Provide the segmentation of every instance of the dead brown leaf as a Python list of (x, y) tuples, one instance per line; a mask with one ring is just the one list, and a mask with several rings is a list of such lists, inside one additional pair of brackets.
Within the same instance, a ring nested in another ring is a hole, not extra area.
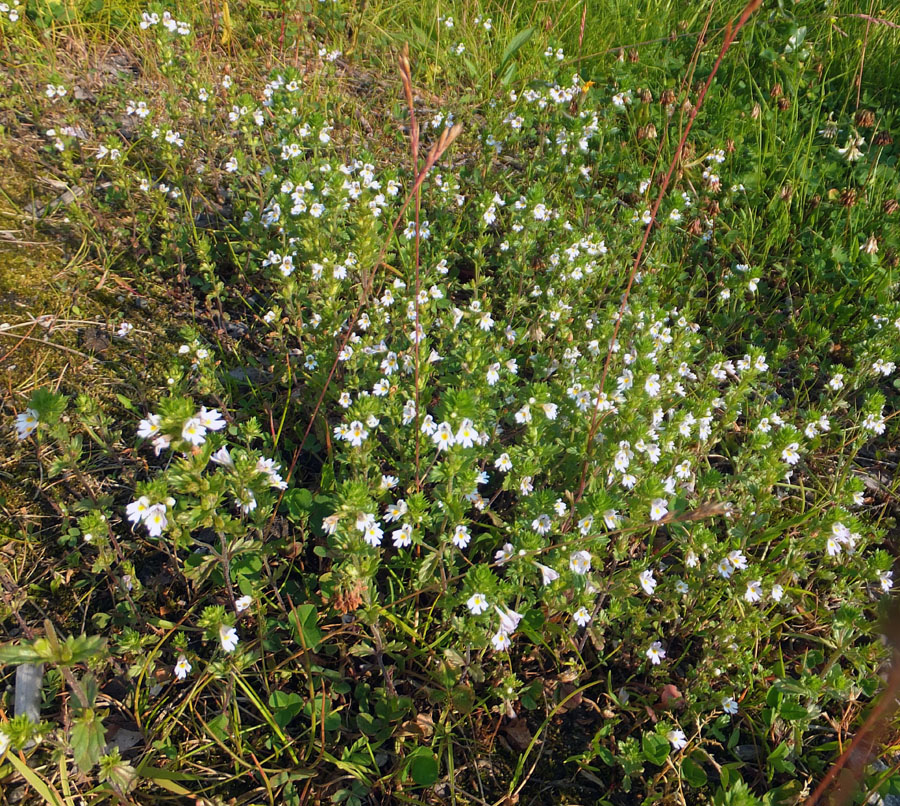
[(530, 745), (533, 738), (531, 733), (524, 719), (519, 718), (510, 721), (504, 728), (504, 732), (512, 747), (520, 752), (526, 751)]

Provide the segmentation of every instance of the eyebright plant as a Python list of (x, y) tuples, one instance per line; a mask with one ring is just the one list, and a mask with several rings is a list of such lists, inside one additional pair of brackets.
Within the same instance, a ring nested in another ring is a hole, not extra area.
[[(610, 79), (580, 75), (550, 45), (540, 80), (487, 96), (476, 108), (406, 119), (416, 151), (410, 168), (357, 141), (328, 95), (311, 104), (302, 71), (285, 67), (258, 84), (204, 77), (189, 44), (192, 27), (152, 10), (140, 24), (157, 42), (171, 87), (123, 106), (135, 129), (127, 154), (98, 130), (80, 154), (98, 177), (108, 175), (134, 207), (142, 239), (162, 272), (173, 258), (187, 265), (209, 308), (236, 306), (262, 346), (268, 381), (249, 396), (227, 381), (198, 333), (179, 352), (184, 365), (162, 396), (137, 419), (128, 447), (146, 466), (127, 494), (96, 501), (77, 519), (81, 556), (115, 579), (114, 600), (142, 626), (120, 651), (139, 681), (153, 672), (171, 685), (232, 705), (236, 684), (263, 716), (272, 755), (294, 760), (299, 744), (370, 788), (379, 775), (424, 786), (441, 744), (405, 721), (438, 706), (460, 731), (464, 714), (487, 723), (541, 710), (555, 716), (570, 695), (541, 687), (543, 678), (605, 690), (610, 714), (576, 762), (629, 788), (703, 790), (736, 745), (764, 742), (787, 762), (767, 768), (768, 780), (821, 773), (822, 758), (804, 755), (804, 740), (834, 733), (826, 714), (874, 693), (883, 652), (871, 624), (880, 600), (893, 590), (892, 561), (862, 456), (891, 435), (900, 310), (893, 285), (860, 302), (840, 351), (820, 317), (783, 311), (784, 267), (755, 242), (746, 223), (765, 202), (765, 189), (749, 182), (760, 154), (713, 128), (694, 132), (693, 150), (653, 216), (658, 181), (643, 150), (622, 133), (666, 131), (674, 112), (623, 67)], [(58, 424), (65, 400), (39, 391), (15, 420), (15, 434), (79, 466), (72, 435)], [(867, 277), (880, 269), (874, 216), (862, 213), (849, 231), (837, 209), (817, 223), (841, 251), (839, 263)], [(183, 605), (151, 635), (145, 613), (164, 597), (143, 582), (141, 564), (151, 552), (164, 557)], [(836, 173), (875, 158), (859, 139), (839, 150), (824, 136), (810, 145)], [(218, 226), (199, 227), (190, 202), (196, 195), (229, 199)], [(253, 286), (253, 301), (230, 296), (222, 274), (240, 265)], [(628, 270), (648, 226), (653, 249), (631, 279)], [(783, 69), (806, 75), (805, 56), (793, 45)], [(327, 77), (338, 59), (322, 45), (314, 64)], [(870, 193), (885, 193), (889, 180), (872, 170)], [(242, 717), (222, 712), (219, 741)], [(155, 710), (147, 730), (164, 730)]]

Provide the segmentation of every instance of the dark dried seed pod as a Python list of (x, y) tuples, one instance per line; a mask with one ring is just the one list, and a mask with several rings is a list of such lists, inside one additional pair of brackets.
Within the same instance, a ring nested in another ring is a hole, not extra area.
[(667, 89), (663, 91), (660, 100), (660, 104), (665, 107), (669, 106), (675, 103), (676, 99), (676, 95), (673, 89)]
[(783, 89), (781, 83), (776, 83), (770, 91), (770, 98), (777, 99), (783, 95)]
[(885, 146), (892, 145), (894, 141), (892, 135), (887, 131), (879, 131), (873, 139), (873, 144), (876, 146)]
[(641, 102), (647, 104), (652, 103), (653, 99), (652, 92), (648, 89), (641, 89), (639, 94)]
[(865, 109), (860, 109), (856, 114), (855, 120), (857, 128), (871, 128), (875, 123), (875, 114), (871, 110)]
[(791, 105), (790, 100), (786, 97), (780, 97), (777, 102), (778, 107), (781, 111), (785, 111), (789, 109)]
[(856, 204), (858, 197), (857, 191), (852, 188), (848, 188), (841, 191), (840, 200), (842, 205), (849, 208)]
[(883, 213), (886, 215), (891, 215), (897, 212), (900, 208), (900, 204), (897, 200), (893, 199), (888, 199), (883, 204)]

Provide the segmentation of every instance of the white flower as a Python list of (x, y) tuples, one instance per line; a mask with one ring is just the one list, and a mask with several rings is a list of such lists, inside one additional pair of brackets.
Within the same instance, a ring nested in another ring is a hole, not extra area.
[(863, 156), (859, 146), (865, 145), (865, 138), (858, 136), (851, 136), (843, 148), (836, 148), (837, 152), (843, 156), (850, 162), (858, 160)]
[(750, 603), (754, 603), (760, 600), (762, 596), (762, 588), (760, 580), (756, 580), (748, 583), (744, 596), (745, 600)]
[(467, 600), (466, 604), (470, 612), (475, 615), (479, 615), (485, 612), (489, 606), (485, 597), (480, 593), (475, 593)]
[(436, 445), (438, 451), (451, 447), (455, 444), (455, 437), (452, 430), (452, 426), (447, 422), (442, 422), (437, 428), (432, 436), (432, 440)]
[(39, 422), (38, 415), (34, 409), (28, 408), (17, 416), (16, 423), (17, 439), (21, 441), (25, 439), (35, 431)]
[(392, 531), (392, 540), (395, 547), (398, 548), (408, 547), (412, 541), (412, 526), (408, 524), (403, 524), (400, 529)]
[(685, 460), (675, 467), (675, 475), (680, 479), (685, 480), (690, 478), (691, 474), (691, 464), (689, 460)]
[(738, 704), (736, 700), (732, 696), (728, 696), (722, 700), (722, 707), (726, 714), (735, 715), (738, 711)]
[(501, 609), (495, 605), (494, 608), (500, 617), (500, 631), (509, 634), (515, 632), (516, 629), (523, 616), (520, 614), (508, 608)]
[(540, 535), (545, 535), (551, 530), (551, 522), (550, 517), (546, 514), (542, 514), (532, 521), (531, 525), (532, 529)]
[(507, 651), (511, 645), (511, 641), (507, 634), (501, 630), (492, 636), (491, 642), (495, 651)]
[(151, 414), (149, 417), (140, 421), (137, 432), (137, 437), (146, 439), (156, 435), (159, 432), (161, 419), (159, 415)]
[(235, 465), (227, 447), (223, 446), (210, 457), (211, 461), (215, 463), (229, 468), (230, 469), (234, 469)]
[(192, 667), (186, 656), (182, 654), (179, 657), (173, 671), (174, 676), (182, 682), (191, 671)]
[(614, 529), (619, 525), (620, 521), (617, 511), (614, 509), (607, 509), (603, 514), (604, 523), (607, 529)]
[(639, 574), (639, 581), (643, 589), (648, 595), (652, 595), (658, 583), (657, 582), (654, 577), (651, 569), (647, 569)]
[(883, 417), (869, 412), (863, 420), (862, 427), (879, 435), (884, 433), (885, 429), (885, 422)]
[(877, 573), (879, 583), (882, 589), (885, 593), (890, 592), (893, 586), (893, 572), (889, 570), (882, 570)]
[(729, 562), (735, 569), (742, 570), (747, 568), (747, 561), (745, 555), (739, 550), (734, 550), (729, 553), (727, 558)]
[(361, 446), (364, 440), (368, 437), (368, 433), (365, 429), (361, 421), (355, 420), (350, 423), (349, 429), (346, 438), (352, 446), (357, 447)]
[(220, 624), (219, 631), (219, 637), (223, 650), (227, 653), (233, 652), (239, 642), (239, 638), (235, 627), (224, 624)]
[(193, 445), (198, 446), (204, 444), (206, 437), (206, 428), (199, 416), (194, 416), (185, 421), (182, 430), (181, 438)]
[(542, 576), (542, 584), (545, 586), (550, 584), (559, 578), (559, 573), (549, 567), (539, 563), (535, 563), (541, 572)]
[(572, 572), (578, 575), (585, 575), (591, 570), (591, 556), (589, 552), (585, 550), (581, 550), (572, 553), (569, 563), (569, 567)]
[(646, 655), (653, 665), (659, 665), (662, 659), (666, 658), (666, 653), (662, 646), (661, 642), (657, 641), (652, 643), (646, 651)]
[(771, 593), (772, 599), (777, 602), (781, 601), (783, 597), (784, 593), (784, 589), (782, 585), (776, 583), (772, 588)]
[(126, 506), (126, 513), (129, 520), (135, 525), (144, 520), (150, 508), (150, 500), (145, 496), (141, 496), (137, 499)]
[(196, 416), (206, 430), (217, 431), (225, 428), (226, 422), (222, 417), (221, 413), (216, 409), (207, 409), (204, 405)]
[(478, 438), (478, 432), (470, 419), (464, 418), (455, 436), (455, 442), (463, 448), (472, 448)]
[(393, 522), (397, 521), (407, 513), (408, 507), (404, 499), (400, 499), (394, 504), (388, 506), (384, 517), (387, 522)]
[(252, 604), (253, 600), (252, 596), (248, 595), (244, 595), (236, 600), (235, 604), (237, 612), (243, 612), (249, 608)]
[(462, 523), (456, 526), (452, 540), (453, 544), (460, 549), (465, 549), (468, 545), (471, 539), (468, 527)]
[(580, 607), (573, 615), (573, 619), (579, 627), (586, 627), (591, 622), (592, 618), (591, 614), (584, 607)]
[(143, 516), (143, 521), (148, 531), (149, 537), (159, 537), (168, 525), (166, 514), (166, 505), (162, 503), (158, 503), (149, 507), (149, 508)]
[(796, 465), (800, 458), (798, 451), (799, 449), (799, 445), (797, 442), (793, 442), (784, 448), (781, 454), (782, 460), (791, 465)]
[(664, 518), (668, 513), (667, 505), (668, 506), (666, 499), (656, 498), (651, 502), (650, 513), (650, 519), (653, 521), (658, 521)]
[(505, 543), (501, 549), (497, 550), (494, 556), (495, 562), (500, 565), (504, 564), (512, 558), (514, 554), (514, 546), (510, 543)]
[(244, 489), (234, 500), (235, 506), (239, 508), (242, 514), (248, 514), (256, 509), (257, 505), (257, 501), (255, 495), (251, 489)]
[(502, 453), (495, 461), (494, 466), (502, 472), (507, 472), (512, 469), (512, 463), (508, 453)]
[(680, 750), (687, 746), (688, 743), (685, 735), (683, 731), (679, 729), (674, 729), (667, 732), (666, 737), (671, 744), (674, 750)]

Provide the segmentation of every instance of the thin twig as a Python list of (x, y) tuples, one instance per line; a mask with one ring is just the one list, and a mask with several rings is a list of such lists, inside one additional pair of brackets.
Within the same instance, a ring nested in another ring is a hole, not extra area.
[(697, 115), (702, 106), (709, 88), (726, 54), (737, 35), (761, 4), (763, 0), (750, 0), (734, 28), (728, 25), (726, 35), (717, 59), (692, 109), (686, 126), (663, 181), (658, 195), (651, 210), (650, 220), (647, 224), (628, 279), (616, 321), (610, 345), (604, 364), (587, 440), (579, 485), (575, 498), (576, 502), (580, 501), (585, 490), (591, 450), (600, 420), (599, 414), (605, 382), (608, 374), (612, 356), (634, 279), (642, 260), (657, 214), (675, 170), (680, 160), (687, 139)]

